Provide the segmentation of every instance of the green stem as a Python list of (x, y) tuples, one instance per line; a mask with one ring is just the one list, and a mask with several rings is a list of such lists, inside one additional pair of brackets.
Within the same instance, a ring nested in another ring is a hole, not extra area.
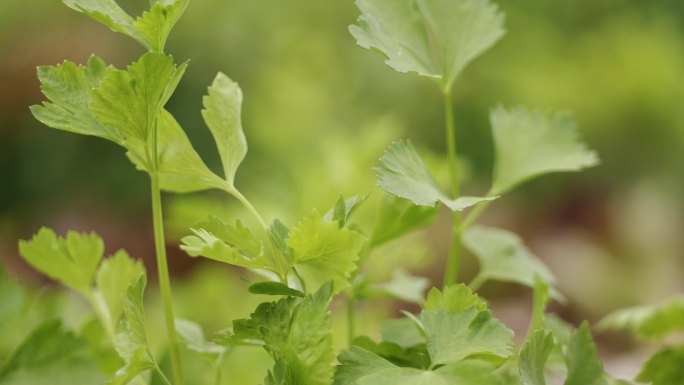
[[(452, 197), (455, 199), (460, 196), (458, 165), (457, 164), (457, 145), (455, 132), (452, 100), (450, 91), (446, 91), (444, 95), (444, 113), (447, 148), (448, 162)], [(452, 240), (445, 271), (443, 285), (446, 286), (455, 283), (458, 277), (461, 251), (461, 233), (460, 229), (461, 223), (461, 213), (455, 210), (452, 215)]]
[[(166, 385), (172, 385), (168, 378), (165, 375), (158, 365), (155, 364), (155, 369), (160, 376), (160, 377), (165, 384)], [(139, 376), (138, 378), (140, 378)]]
[(468, 285), (473, 292), (477, 291), (486, 281), (486, 279), (481, 274), (477, 274), (471, 281)]
[(261, 226), (264, 230), (268, 230), (268, 226), (264, 220), (255, 208), (244, 195), (241, 194), (237, 189), (232, 186), (228, 186), (225, 190), (236, 198), (257, 220)]
[(177, 341), (175, 327), (170, 280), (166, 253), (161, 200), (161, 193), (158, 173), (151, 173), (151, 189), (153, 216), (154, 235), (160, 291), (166, 324), (171, 362), (172, 366), (174, 380), (177, 385), (184, 385), (181, 366), (180, 354)]

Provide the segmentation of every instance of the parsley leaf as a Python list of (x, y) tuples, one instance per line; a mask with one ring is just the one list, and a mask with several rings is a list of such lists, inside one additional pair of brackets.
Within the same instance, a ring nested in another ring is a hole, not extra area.
[(337, 360), (341, 363), (337, 367), (335, 372), (333, 385), (352, 385), (357, 384), (359, 379), (370, 374), (387, 369), (397, 368), (397, 366), (383, 358), (367, 350), (357, 346), (351, 346), (348, 350), (344, 350), (339, 355)]
[(493, 196), (502, 194), (519, 184), (533, 177), (551, 172), (576, 171), (597, 165), (600, 161), (597, 155), (578, 140), (577, 125), (574, 119), (567, 114), (561, 113), (548, 114), (535, 110), (530, 110), (520, 107), (508, 110), (501, 107), (493, 109), (490, 116), (496, 153), (493, 187), (490, 192)]
[(656, 339), (661, 339), (673, 332), (684, 329), (684, 296), (677, 296), (661, 303), (649, 306), (637, 307), (619, 310), (607, 316), (599, 323), (599, 327), (604, 329), (627, 330), (643, 338)]
[(568, 347), (566, 355), (566, 359), (568, 375), (564, 385), (607, 385), (604, 375), (603, 366), (597, 355), (596, 349), (589, 328), (588, 324), (585, 320), (573, 334)]
[(426, 277), (413, 276), (403, 269), (397, 269), (393, 274), (392, 278), (390, 281), (373, 285), (373, 289), (395, 298), (405, 301), (419, 304), (423, 302), (425, 290), (429, 287), (429, 281)]
[(378, 49), (387, 58), (386, 63), (398, 72), (414, 72), (420, 75), (440, 79), (444, 89), (449, 90), (454, 81), (468, 64), (498, 41), (504, 35), (503, 22), (504, 18), (495, 5), (486, 0), (357, 0), (356, 4), (361, 12), (357, 25), (350, 26), (350, 31), (361, 47)]
[(37, 270), (88, 297), (91, 291), (95, 272), (104, 252), (104, 245), (102, 239), (94, 233), (79, 233), (72, 231), (68, 232), (66, 238), (58, 237), (54, 231), (48, 228), (41, 228), (37, 234), (29, 241), (23, 240), (19, 241), (19, 252), (26, 261)]
[(653, 385), (680, 385), (684, 376), (684, 366), (681, 365), (684, 360), (684, 346), (678, 347), (667, 347), (661, 350), (648, 360), (640, 372), (637, 376), (636, 380), (640, 382), (647, 382)]
[(546, 385), (545, 375), (545, 371), (544, 367), (554, 345), (553, 335), (549, 332), (541, 329), (534, 332), (530, 339), (526, 343), (520, 352), (519, 371), (523, 385)]
[(403, 199), (393, 195), (388, 195), (381, 203), (380, 210), (377, 216), (376, 222), (370, 237), (369, 246), (376, 247), (384, 243), (397, 238), (413, 230), (427, 225), (431, 223), (436, 219), (438, 212), (437, 208), (416, 205), (409, 200)]
[(451, 199), (439, 189), (436, 182), (415, 149), (412, 143), (408, 141), (399, 141), (392, 144), (380, 160), (383, 166), (375, 169), (377, 174), (379, 187), (391, 194), (410, 200), (417, 205), (426, 206), (435, 206), (439, 201), (453, 211), (461, 211), (482, 202), (496, 199), (496, 197), (459, 197), (455, 199)]
[[(102, 309), (98, 310), (100, 314), (106, 314), (105, 320), (108, 320), (114, 330), (121, 316), (125, 299), (124, 296), (129, 286), (133, 284), (141, 275), (145, 273), (145, 269), (141, 261), (133, 260), (125, 251), (121, 250), (103, 261), (98, 270), (95, 279), (96, 283), (95, 296), (97, 302)], [(102, 310), (106, 308), (106, 313)]]

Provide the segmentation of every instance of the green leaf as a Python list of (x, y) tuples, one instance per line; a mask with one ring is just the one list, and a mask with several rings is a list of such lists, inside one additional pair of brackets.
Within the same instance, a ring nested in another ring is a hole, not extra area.
[(424, 310), (419, 318), (426, 336), (427, 348), (433, 364), (447, 364), (459, 361), (471, 356), (487, 354), (506, 358), (512, 354), (513, 332), (492, 316), (490, 310), (480, 311), (475, 306), (464, 311), (455, 313), (442, 309), (435, 311)]
[(451, 199), (440, 190), (432, 176), (410, 141), (398, 141), (391, 145), (381, 159), (382, 166), (375, 169), (377, 174), (379, 187), (389, 193), (411, 201), (417, 205), (424, 206), (435, 206), (439, 201), (453, 211), (461, 211), (482, 202), (493, 200), (497, 197), (459, 197), (455, 199)]
[(566, 355), (566, 360), (568, 372), (568, 377), (563, 385), (607, 385), (604, 375), (603, 366), (597, 355), (596, 349), (587, 323), (585, 320), (575, 332), (572, 337), (569, 344)]
[(350, 31), (361, 47), (378, 49), (387, 58), (386, 63), (398, 72), (414, 72), (420, 75), (440, 79), (445, 90), (449, 90), (452, 84), (466, 66), (477, 57), (492, 46), (504, 35), (503, 22), (504, 17), (495, 5), (486, 0), (357, 0), (356, 4), (361, 12), (357, 25), (350, 26)]
[(336, 221), (340, 227), (345, 227), (349, 218), (354, 211), (358, 209), (361, 204), (368, 198), (368, 194), (360, 197), (355, 195), (348, 199), (345, 199), (341, 194), (334, 207), (323, 216), (323, 220), (327, 222)]
[(29, 241), (23, 240), (19, 241), (19, 252), (24, 259), (37, 270), (88, 297), (92, 289), (92, 284), (95, 272), (104, 252), (104, 245), (102, 239), (94, 233), (79, 233), (72, 231), (68, 232), (66, 238), (58, 237), (54, 231), (48, 228), (41, 228), (37, 234)]
[(491, 195), (500, 195), (527, 180), (540, 175), (553, 172), (576, 171), (599, 164), (599, 159), (596, 153), (588, 149), (578, 138), (577, 124), (572, 117), (564, 113), (549, 114), (536, 110), (530, 110), (520, 107), (508, 110), (501, 107), (493, 109), (490, 116), (496, 153), (493, 185), (490, 191)]
[(336, 368), (334, 378), (333, 385), (355, 385), (360, 378), (382, 370), (396, 368), (397, 366), (373, 353), (357, 346), (352, 346), (347, 350), (343, 350), (338, 357), (340, 364)]
[[(125, 70), (112, 70), (107, 73), (93, 92), (91, 106), (91, 111), (95, 118), (103, 125), (111, 127), (119, 131), (127, 142), (134, 141), (146, 144), (151, 143), (154, 125), (161, 110), (170, 97), (188, 65), (184, 64), (177, 68), (173, 62), (173, 57), (151, 52), (145, 54)], [(153, 170), (154, 165), (150, 163), (150, 159), (146, 159), (146, 170)], [(127, 143), (128, 149), (135, 144)]]
[(370, 247), (376, 247), (384, 243), (395, 239), (411, 231), (428, 225), (434, 221), (437, 217), (438, 211), (436, 208), (416, 205), (409, 200), (403, 199), (393, 195), (388, 195), (382, 202), (369, 242)]
[(335, 222), (324, 222), (320, 214), (315, 211), (302, 220), (290, 233), (286, 242), (288, 247), (292, 249), (293, 266), (304, 280), (309, 290), (316, 290), (331, 279), (334, 283), (334, 290), (338, 291), (348, 286), (351, 273), (356, 269), (356, 262), (359, 258), (358, 254), (364, 246), (365, 238), (356, 232), (345, 228), (340, 228)]
[(152, 51), (163, 52), (167, 38), (172, 28), (182, 15), (187, 7), (189, 0), (169, 0), (171, 1), (158, 2), (152, 6), (150, 10), (143, 13), (133, 24), (136, 29), (145, 40), (140, 42), (147, 48)]
[(426, 300), (423, 305), (423, 309), (429, 311), (434, 311), (445, 310), (452, 313), (459, 313), (476, 306), (478, 311), (482, 311), (487, 310), (487, 306), (485, 302), (467, 286), (463, 284), (455, 284), (445, 287), (442, 292), (436, 288), (432, 288), (429, 292)]
[(411, 275), (403, 269), (397, 269), (394, 273), (391, 281), (374, 285), (373, 288), (392, 297), (405, 301), (419, 304), (423, 302), (425, 290), (429, 287), (429, 280), (424, 277), (420, 277)]
[(128, 14), (117, 4), (115, 0), (63, 0), (66, 5), (73, 9), (90, 17), (96, 21), (108, 27), (112, 30), (126, 35), (135, 39), (145, 45), (144, 38), (134, 26), (134, 19)]
[(323, 385), (331, 384), (334, 355), (330, 319), (328, 307), (332, 293), (332, 283), (329, 282), (321, 287), (315, 294), (298, 301), (291, 297), (281, 299), (277, 302), (262, 303), (248, 320), (238, 320), (233, 322), (234, 339), (238, 341), (262, 341), (265, 349), (275, 361), (275, 365), (266, 380), (266, 384), (290, 384)]
[(519, 365), (519, 371), (523, 385), (546, 385), (545, 374), (545, 364), (554, 346), (553, 335), (543, 330), (537, 330), (525, 344), (520, 352)]
[[(419, 344), (410, 347), (404, 348), (397, 344), (392, 342), (384, 341), (377, 343), (368, 337), (364, 336), (359, 336), (352, 341), (352, 345), (360, 347), (400, 367), (410, 367), (422, 369), (428, 368), (431, 364), (429, 356), (423, 339)], [(414, 323), (413, 328), (417, 329)]]
[(95, 280), (97, 288), (94, 295), (106, 310), (108, 324), (115, 328), (121, 316), (123, 309), (124, 297), (128, 287), (135, 283), (138, 278), (145, 273), (145, 269), (141, 261), (132, 259), (125, 251), (121, 250), (103, 261), (98, 270)]
[(238, 84), (222, 73), (218, 73), (208, 91), (208, 95), (204, 96), (202, 115), (213, 136), (218, 148), (222, 163), (226, 181), (233, 187), (236, 170), (244, 158), (247, 152), (247, 143), (243, 132), (241, 120), (242, 92)]
[(677, 296), (657, 304), (648, 306), (636, 307), (619, 310), (607, 316), (598, 324), (601, 329), (627, 330), (641, 337), (651, 339), (661, 339), (672, 333), (680, 330), (684, 330), (684, 296)]
[(43, 384), (48, 378), (51, 385), (92, 384), (102, 383), (102, 375), (97, 371), (95, 362), (88, 355), (88, 350), (85, 341), (63, 328), (59, 320), (50, 320), (40, 325), (29, 334), (4, 363), (0, 370), (0, 384), (7, 385)]
[(382, 370), (360, 378), (357, 382), (358, 385), (471, 385), (475, 384), (480, 385), (499, 385), (501, 383), (494, 372), (494, 368), (491, 364), (478, 360), (468, 360), (457, 363), (443, 366), (433, 371), (410, 368), (394, 368)]
[(98, 86), (104, 76), (115, 69), (106, 66), (101, 59), (93, 55), (84, 67), (68, 61), (56, 66), (43, 66), (38, 68), (38, 76), (43, 94), (48, 98), (49, 102), (45, 102), (41, 105), (35, 105), (31, 107), (31, 111), (38, 121), (50, 127), (85, 135), (97, 136), (119, 144), (123, 144), (123, 138), (119, 131), (110, 127), (100, 124), (94, 117), (89, 108), (92, 97), (92, 90)]
[(257, 269), (273, 269), (264, 252), (263, 244), (237, 219), (234, 226), (225, 223), (217, 217), (211, 216), (205, 221), (200, 222), (192, 230), (195, 235), (183, 237), (181, 248), (192, 257), (199, 256), (242, 267)]
[(666, 347), (659, 351), (646, 362), (636, 379), (637, 381), (650, 383), (653, 385), (681, 385), (684, 374), (684, 367), (681, 362), (684, 362), (684, 345), (677, 347)]
[(226, 347), (217, 344), (206, 340), (202, 328), (199, 324), (188, 320), (176, 319), (175, 321), (176, 331), (178, 335), (182, 340), (187, 348), (190, 350), (213, 357), (225, 353)]
[[(536, 277), (549, 284), (553, 284), (555, 279), (550, 271), (543, 262), (531, 253), (517, 235), (506, 230), (479, 226), (475, 226), (468, 229), (463, 235), (463, 245), (476, 256), (479, 262), (480, 268), (478, 275), (483, 279), (517, 283), (534, 288)], [(556, 293), (556, 298), (560, 296)]]
[(254, 294), (277, 295), (285, 296), (300, 297), (305, 297), (304, 293), (298, 290), (293, 289), (282, 283), (278, 282), (258, 282), (260, 283), (255, 283), (249, 286), (248, 291)]
[(420, 344), (424, 344), (425, 340), (414, 321), (408, 318), (399, 318), (395, 319), (389, 319), (382, 322), (381, 330), (381, 334), (383, 342), (393, 343), (405, 349), (413, 347)]
[(146, 276), (142, 273), (132, 285), (128, 287), (123, 305), (123, 317), (120, 323), (120, 329), (118, 333), (115, 346), (117, 351), (126, 364), (118, 371), (116, 377), (111, 380), (108, 385), (124, 385), (131, 381), (138, 375), (147, 370), (156, 368), (157, 365), (154, 359), (147, 341), (145, 317), (143, 303), (143, 297), (146, 284)]

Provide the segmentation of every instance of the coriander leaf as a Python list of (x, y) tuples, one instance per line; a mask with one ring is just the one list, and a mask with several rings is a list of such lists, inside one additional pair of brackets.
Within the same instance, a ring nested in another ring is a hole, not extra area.
[(345, 199), (341, 194), (334, 207), (323, 216), (323, 220), (327, 222), (336, 221), (340, 227), (345, 227), (350, 216), (368, 197), (368, 195), (362, 196), (360, 197), (355, 195), (348, 199)]
[(416, 303), (421, 303), (424, 298), (424, 293), (429, 285), (429, 280), (424, 277), (420, 277), (411, 275), (403, 269), (397, 269), (394, 273), (391, 281), (374, 285), (375, 289), (393, 297), (404, 301)]
[[(157, 154), (158, 158), (157, 171), (160, 181), (161, 188), (166, 191), (181, 193), (200, 191), (215, 188), (223, 188), (224, 182), (208, 168), (197, 153), (183, 130), (173, 116), (167, 111), (162, 109), (157, 119)], [(148, 154), (148, 149), (145, 143), (138, 141), (130, 141), (125, 144), (129, 149), (127, 156), (139, 171), (150, 171), (152, 166), (150, 166), (147, 158)]]
[(453, 211), (461, 211), (482, 202), (496, 199), (496, 197), (459, 197), (455, 199), (451, 199), (441, 191), (411, 142), (407, 140), (395, 142), (380, 159), (382, 166), (375, 169), (377, 174), (379, 187), (389, 193), (411, 201), (417, 205), (424, 206), (435, 206), (439, 201)]
[(531, 110), (521, 107), (507, 110), (501, 106), (493, 110), (490, 115), (496, 154), (493, 185), (489, 193), (495, 195), (503, 194), (517, 185), (536, 176), (553, 172), (576, 171), (597, 165), (599, 161), (597, 154), (589, 149), (578, 139), (577, 124), (572, 117), (564, 113), (547, 114), (537, 110)]
[(568, 376), (563, 385), (607, 385), (604, 375), (603, 366), (597, 355), (596, 349), (587, 323), (585, 320), (573, 334), (568, 347), (566, 355), (566, 360), (568, 372)]
[(118, 371), (115, 377), (108, 382), (108, 385), (124, 385), (131, 381), (138, 375), (147, 370), (156, 368), (157, 365), (153, 357), (147, 341), (144, 310), (143, 305), (143, 297), (146, 284), (146, 276), (142, 273), (134, 283), (129, 286), (127, 290), (123, 305), (123, 316), (115, 345), (117, 351), (126, 364)]
[(488, 354), (501, 357), (508, 357), (512, 354), (513, 331), (492, 316), (490, 310), (480, 311), (475, 306), (464, 311), (455, 313), (442, 309), (435, 311), (424, 310), (420, 315), (419, 319), (425, 332), (428, 351), (433, 364), (446, 364), (456, 362), (473, 355)]
[(444, 89), (448, 91), (455, 80), (466, 66), (477, 57), (492, 46), (504, 35), (503, 22), (504, 17), (495, 5), (486, 0), (357, 0), (356, 4), (361, 12), (357, 25), (350, 26), (350, 31), (359, 45), (367, 49), (374, 48), (383, 53), (386, 58), (386, 63), (398, 72), (415, 72), (420, 75), (440, 79)]
[[(103, 125), (111, 127), (121, 132), (126, 141), (137, 141), (148, 145), (151, 141), (155, 122), (164, 105), (177, 85), (185, 70), (186, 64), (176, 67), (173, 62), (173, 58), (159, 53), (150, 52), (145, 54), (125, 70), (112, 70), (107, 72), (93, 93), (90, 109), (95, 118)], [(150, 160), (146, 159), (146, 170), (153, 170), (154, 165), (150, 164)]]
[(459, 313), (474, 307), (479, 311), (487, 310), (487, 304), (476, 294), (474, 294), (470, 288), (463, 284), (448, 285), (441, 291), (436, 288), (432, 288), (429, 292), (426, 300), (423, 305), (423, 309), (429, 311), (435, 311), (444, 310), (451, 313)]
[(57, 385), (70, 385), (75, 383), (92, 384), (102, 383), (102, 376), (96, 369), (96, 362), (88, 357), (88, 347), (84, 340), (64, 329), (60, 321), (56, 320), (51, 320), (45, 322), (32, 331), (6, 360), (0, 369), (0, 384), (9, 385), (43, 384), (47, 378), (50, 384)]
[(194, 322), (182, 319), (176, 319), (175, 322), (177, 334), (184, 342), (188, 349), (199, 353), (211, 356), (220, 355), (226, 352), (226, 348), (225, 347), (206, 340), (201, 326)]
[(134, 19), (128, 14), (117, 4), (115, 0), (63, 0), (66, 5), (73, 9), (90, 17), (96, 21), (108, 27), (112, 30), (116, 32), (122, 33), (136, 40), (146, 46), (144, 38), (134, 26)]
[[(531, 253), (517, 235), (506, 230), (479, 226), (475, 226), (468, 229), (463, 235), (464, 246), (477, 257), (480, 267), (479, 276), (483, 279), (518, 283), (533, 288), (535, 284), (535, 276), (549, 284), (553, 284), (555, 279), (550, 271), (543, 262)], [(556, 298), (560, 295), (556, 293)]]
[(172, 28), (182, 15), (187, 7), (189, 0), (172, 0), (154, 4), (150, 10), (143, 13), (133, 24), (136, 29), (145, 40), (140, 42), (147, 48), (152, 51), (163, 52), (166, 41)]
[(125, 294), (129, 286), (133, 284), (141, 275), (145, 273), (145, 269), (141, 261), (132, 259), (125, 251), (121, 250), (110, 257), (104, 260), (100, 266), (95, 277), (96, 287), (95, 296), (97, 300), (106, 311), (108, 324), (115, 328), (122, 313)]
[(541, 329), (534, 332), (530, 339), (526, 343), (520, 352), (519, 371), (523, 385), (546, 385), (545, 374), (545, 365), (548, 358), (554, 345), (552, 334)]
[(58, 237), (54, 231), (44, 227), (30, 240), (20, 240), (19, 245), (19, 252), (26, 261), (37, 270), (88, 297), (92, 289), (92, 284), (95, 272), (104, 252), (104, 245), (102, 239), (94, 233), (79, 233), (72, 231), (68, 232), (66, 238)]
[(357, 346), (352, 346), (347, 350), (343, 350), (339, 355), (337, 360), (341, 363), (336, 368), (334, 378), (333, 385), (355, 385), (360, 378), (382, 370), (396, 368), (397, 366), (375, 354)]
[(260, 283), (255, 283), (249, 286), (248, 291), (254, 294), (277, 295), (297, 297), (305, 297), (304, 293), (298, 290), (293, 289), (282, 283), (278, 282), (258, 282)]
[(599, 323), (599, 327), (604, 329), (623, 330), (627, 330), (643, 338), (656, 339), (661, 339), (673, 332), (680, 330), (684, 330), (684, 296), (677, 296), (657, 304), (648, 306), (636, 307), (619, 310), (607, 316)]
[(99, 123), (92, 114), (89, 107), (92, 96), (92, 90), (98, 86), (103, 77), (114, 69), (106, 66), (101, 59), (93, 55), (84, 67), (68, 61), (56, 66), (43, 66), (38, 68), (38, 76), (43, 94), (48, 98), (49, 102), (45, 102), (41, 105), (35, 105), (31, 107), (31, 113), (42, 123), (50, 127), (80, 134), (97, 136), (122, 145), (123, 139), (121, 133), (117, 130)]
[(684, 367), (681, 362), (684, 362), (684, 345), (677, 347), (666, 347), (659, 351), (646, 362), (640, 372), (637, 376), (636, 380), (640, 382), (647, 382), (653, 385), (680, 385), (684, 376)]
[(370, 247), (376, 247), (384, 243), (397, 238), (411, 231), (430, 224), (436, 219), (438, 213), (437, 209), (433, 207), (416, 205), (409, 200), (403, 199), (393, 195), (388, 195), (382, 202), (369, 242)]
[(419, 330), (414, 321), (408, 318), (398, 318), (396, 319), (389, 319), (382, 322), (381, 331), (382, 341), (396, 344), (402, 348), (406, 349), (425, 343), (425, 339)]
[(316, 210), (303, 219), (290, 233), (285, 244), (292, 249), (293, 266), (304, 280), (309, 290), (316, 290), (326, 282), (333, 280), (335, 290), (338, 291), (348, 286), (351, 273), (356, 269), (356, 262), (359, 258), (358, 254), (364, 246), (365, 238), (356, 232), (345, 228), (341, 228), (334, 222), (324, 222), (320, 214)]
[(238, 167), (243, 160), (247, 152), (247, 144), (241, 122), (242, 92), (238, 84), (222, 73), (218, 73), (208, 91), (208, 95), (204, 96), (202, 115), (214, 138), (221, 158), (226, 181), (233, 187), (235, 174)]

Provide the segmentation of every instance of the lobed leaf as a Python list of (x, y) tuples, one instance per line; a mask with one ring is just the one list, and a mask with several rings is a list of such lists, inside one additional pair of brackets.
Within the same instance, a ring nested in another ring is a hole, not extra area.
[(72, 231), (68, 232), (66, 238), (58, 237), (54, 231), (44, 227), (30, 240), (19, 240), (19, 251), (24, 260), (37, 270), (88, 297), (91, 291), (95, 272), (104, 252), (104, 245), (102, 239), (94, 233), (79, 233)]
[(495, 5), (487, 0), (357, 0), (356, 4), (361, 12), (357, 25), (350, 26), (350, 31), (361, 47), (377, 49), (387, 58), (386, 63), (398, 72), (414, 72), (422, 76), (440, 79), (444, 89), (448, 91), (456, 79), (467, 65), (497, 42), (504, 34), (503, 21), (504, 17)]
[(290, 233), (286, 241), (287, 247), (292, 249), (293, 266), (304, 280), (309, 290), (316, 290), (328, 281), (333, 280), (335, 292), (348, 286), (351, 274), (356, 268), (356, 262), (359, 258), (359, 254), (365, 243), (365, 238), (356, 232), (345, 228), (340, 228), (336, 222), (325, 222), (318, 212), (314, 211), (303, 219)]
[(574, 119), (567, 114), (561, 113), (548, 114), (535, 110), (530, 110), (520, 107), (508, 110), (499, 106), (491, 112), (490, 116), (496, 155), (495, 159), (494, 180), (490, 193), (494, 195), (503, 194), (524, 181), (540, 175), (553, 172), (576, 171), (597, 165), (599, 161), (597, 154), (586, 147), (578, 138), (577, 125)]
[(681, 365), (684, 360), (684, 346), (666, 347), (662, 349), (649, 359), (641, 370), (636, 379), (637, 381), (650, 383), (653, 385), (680, 385), (684, 376), (684, 366)]
[(573, 334), (568, 347), (566, 355), (566, 360), (568, 372), (567, 378), (563, 385), (608, 385), (604, 375), (603, 365), (598, 357), (594, 343), (589, 328), (588, 324), (585, 320)]
[[(533, 288), (535, 287), (535, 279), (540, 279), (551, 286), (555, 282), (555, 278), (543, 262), (530, 252), (519, 237), (515, 234), (506, 230), (479, 226), (475, 226), (468, 229), (463, 235), (463, 245), (477, 257), (480, 267), (479, 276), (484, 279), (518, 283)], [(554, 289), (552, 293), (557, 298), (561, 297)]]
[(383, 358), (367, 350), (357, 346), (351, 346), (348, 350), (343, 350), (338, 357), (339, 364), (335, 370), (333, 385), (354, 385), (358, 383), (358, 380), (364, 377), (383, 370), (397, 368), (397, 366)]
[(629, 331), (643, 338), (656, 339), (662, 339), (673, 332), (684, 330), (684, 296), (677, 296), (657, 304), (648, 306), (636, 307), (619, 310), (607, 316), (599, 323), (599, 327), (604, 329), (623, 330)]
[(429, 311), (435, 311), (444, 310), (451, 313), (459, 313), (474, 307), (479, 311), (483, 311), (487, 310), (487, 306), (485, 302), (467, 286), (463, 284), (455, 284), (447, 286), (441, 291), (436, 288), (432, 288), (429, 292), (426, 300), (423, 305), (423, 309)]
[(470, 385), (474, 384), (483, 385), (500, 385), (501, 381), (496, 374), (492, 365), (484, 361), (478, 360), (468, 360), (440, 367), (435, 370), (424, 370), (404, 367), (400, 368), (392, 368), (378, 371), (374, 373), (360, 378), (357, 382), (358, 385)]
[(424, 206), (435, 206), (439, 201), (453, 211), (461, 211), (482, 202), (493, 200), (497, 197), (459, 197), (453, 200), (440, 191), (439, 187), (410, 141), (401, 141), (393, 143), (380, 160), (383, 166), (375, 169), (377, 174), (379, 187), (389, 193), (411, 201), (417, 205)]
[(362, 196), (360, 197), (355, 195), (348, 199), (345, 199), (341, 194), (334, 207), (327, 212), (323, 217), (323, 220), (328, 222), (332, 221), (336, 221), (340, 227), (345, 227), (352, 213), (359, 208), (368, 197), (368, 195)]
[(553, 334), (541, 329), (534, 332), (531, 337), (524, 345), (520, 352), (519, 365), (519, 370), (521, 379), (523, 385), (546, 385), (545, 374), (545, 364), (554, 346)]
[(107, 320), (114, 330), (122, 314), (126, 291), (141, 275), (145, 274), (145, 269), (141, 261), (132, 259), (125, 251), (121, 250), (103, 261), (98, 270), (95, 279), (96, 284), (95, 297), (101, 299), (102, 306), (107, 309)]
[(437, 208), (416, 205), (410, 200), (403, 199), (393, 195), (389, 195), (382, 203), (369, 242), (370, 247), (376, 247), (384, 243), (395, 239), (411, 231), (430, 224), (436, 219), (438, 212)]

